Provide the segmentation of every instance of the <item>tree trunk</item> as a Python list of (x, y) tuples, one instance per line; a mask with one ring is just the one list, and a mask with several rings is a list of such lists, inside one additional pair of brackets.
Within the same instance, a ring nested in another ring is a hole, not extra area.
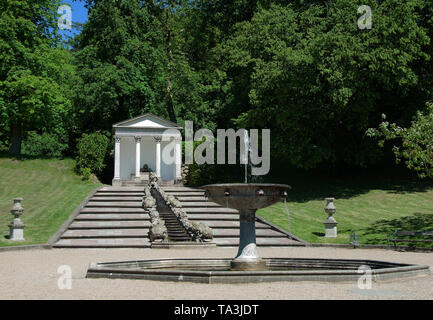
[(172, 91), (172, 85), (171, 76), (172, 76), (170, 68), (172, 68), (174, 63), (174, 59), (172, 49), (172, 38), (169, 20), (169, 14), (172, 8), (171, 2), (169, 7), (166, 11), (166, 17), (165, 21), (166, 27), (166, 32), (167, 54), (169, 62), (168, 75), (167, 79), (166, 92), (166, 96), (167, 106), (169, 117), (171, 122), (176, 122), (176, 114), (174, 108), (173, 98)]
[(20, 123), (16, 123), (11, 125), (11, 143), (10, 148), (9, 150), (11, 154), (16, 155), (20, 155), (21, 153), (22, 133), (22, 124)]

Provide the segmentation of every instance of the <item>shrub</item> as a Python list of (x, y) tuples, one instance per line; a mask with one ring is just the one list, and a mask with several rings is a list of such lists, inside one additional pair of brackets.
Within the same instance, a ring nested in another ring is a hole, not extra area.
[(91, 171), (90, 169), (86, 167), (87, 168), (82, 168), (81, 170), (82, 180), (87, 181), (89, 181), (91, 177)]
[(62, 157), (62, 153), (67, 149), (68, 145), (64, 143), (62, 143), (57, 135), (50, 133), (46, 133), (39, 134), (34, 131), (29, 131), (25, 140), (23, 141), (22, 152), (24, 154), (32, 156), (40, 156), (58, 158)]
[(397, 164), (404, 159), (407, 168), (416, 172), (420, 178), (433, 178), (433, 147), (432, 143), (433, 139), (433, 103), (428, 101), (426, 112), (418, 111), (415, 118), (411, 123), (411, 127), (405, 128), (401, 127), (394, 123), (389, 123), (386, 119), (386, 115), (382, 114), (383, 121), (378, 128), (371, 128), (367, 130), (366, 134), (370, 137), (378, 139), (379, 146), (383, 147), (386, 140), (397, 140), (399, 143), (393, 146), (393, 151), (395, 155)]
[(109, 144), (109, 139), (104, 135), (98, 132), (90, 134), (83, 134), (79, 141), (77, 145), (77, 151), (76, 164), (75, 168), (78, 174), (85, 174), (88, 168), (90, 172), (96, 175), (100, 175), (105, 167), (105, 160), (108, 154)]

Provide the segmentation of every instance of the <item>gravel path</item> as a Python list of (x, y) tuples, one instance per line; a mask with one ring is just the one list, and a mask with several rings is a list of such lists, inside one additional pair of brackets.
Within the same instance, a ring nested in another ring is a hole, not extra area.
[[(84, 278), (89, 262), (100, 262), (160, 258), (177, 258), (234, 257), (236, 248), (213, 248), (211, 249), (179, 249), (175, 250), (153, 249), (66, 249), (11, 251), (0, 252), (0, 299), (194, 299), (357, 299), (433, 299), (433, 276), (427, 276), (382, 282), (374, 282), (371, 290), (359, 290), (356, 282), (335, 283), (313, 282), (292, 282), (245, 284), (213, 284), (175, 283), (140, 280), (88, 279)], [(337, 258), (358, 259), (373, 259), (429, 265), (433, 269), (433, 253), (399, 252), (375, 249), (309, 248), (260, 248), (261, 257)], [(72, 270), (72, 289), (60, 290), (57, 283), (60, 276), (57, 271), (60, 265), (69, 265)]]

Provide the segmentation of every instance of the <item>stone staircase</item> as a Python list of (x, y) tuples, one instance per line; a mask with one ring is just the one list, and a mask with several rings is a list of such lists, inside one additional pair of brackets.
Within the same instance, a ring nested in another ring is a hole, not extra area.
[(156, 199), (157, 203), (157, 210), (160, 217), (164, 222), (168, 232), (168, 238), (170, 242), (191, 242), (192, 240), (186, 231), (179, 222), (175, 215), (167, 205), (159, 193), (158, 191), (152, 190), (152, 196)]
[[(213, 202), (207, 200), (204, 196), (204, 190), (186, 187), (171, 187), (167, 186), (162, 188), (166, 193), (177, 197), (188, 215), (189, 220), (206, 223), (212, 229), (214, 237), (213, 241), (219, 246), (238, 246), (239, 240), (239, 215), (237, 210), (223, 207)], [(303, 246), (306, 244), (301, 240), (288, 234), (282, 230), (257, 216), (256, 221), (256, 241), (258, 246)]]
[[(148, 235), (150, 224), (149, 216), (142, 207), (142, 198), (144, 194), (143, 186), (125, 187), (111, 187), (107, 186), (99, 189), (89, 200), (75, 217), (66, 230), (52, 246), (56, 248), (145, 248), (151, 247)], [(239, 216), (236, 209), (226, 208), (205, 199), (203, 190), (188, 187), (170, 186), (164, 186), (164, 191), (177, 197), (181, 202), (191, 221), (200, 221), (206, 224), (213, 230), (214, 240), (217, 246), (237, 246), (239, 239)], [(305, 243), (257, 216), (256, 225), (257, 246), (304, 246)], [(159, 207), (161, 217), (166, 221), (166, 225), (171, 233), (171, 240), (184, 241), (190, 241), (189, 237), (178, 224), (173, 214)]]
[(127, 247), (150, 247), (150, 242), (148, 236), (148, 231), (151, 224), (149, 216), (142, 207), (142, 198), (144, 195), (144, 187), (101, 187), (87, 203), (59, 239), (53, 246), (56, 248), (72, 248), (87, 247), (104, 248)]

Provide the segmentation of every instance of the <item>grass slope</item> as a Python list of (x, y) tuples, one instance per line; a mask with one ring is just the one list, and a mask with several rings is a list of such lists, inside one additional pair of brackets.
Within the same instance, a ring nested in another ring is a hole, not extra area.
[[(284, 204), (280, 203), (258, 211), (258, 215), (291, 232), (309, 242), (316, 243), (349, 243), (351, 232), (355, 231), (360, 237), (360, 244), (387, 244), (387, 234), (392, 232), (396, 229), (415, 230), (433, 230), (433, 181), (410, 178), (380, 178), (376, 176), (362, 176), (343, 179), (307, 179), (289, 182), (293, 189), (289, 193), (287, 204), (290, 218), (290, 224)], [(324, 227), (323, 223), (327, 216), (324, 211), (325, 197), (335, 197), (337, 210), (334, 216), (338, 223), (338, 238), (324, 238)]]
[[(83, 182), (73, 171), (74, 160), (70, 159), (58, 160), (49, 159), (19, 160), (8, 158), (0, 158), (0, 246), (31, 244), (41, 244), (46, 242), (59, 228), (74, 210), (92, 190), (99, 186), (99, 182)], [(23, 197), (24, 214), (20, 218), (26, 225), (24, 232), (25, 241), (10, 241), (6, 237), (9, 233), (8, 224), (13, 220), (10, 211), (14, 197)]]

